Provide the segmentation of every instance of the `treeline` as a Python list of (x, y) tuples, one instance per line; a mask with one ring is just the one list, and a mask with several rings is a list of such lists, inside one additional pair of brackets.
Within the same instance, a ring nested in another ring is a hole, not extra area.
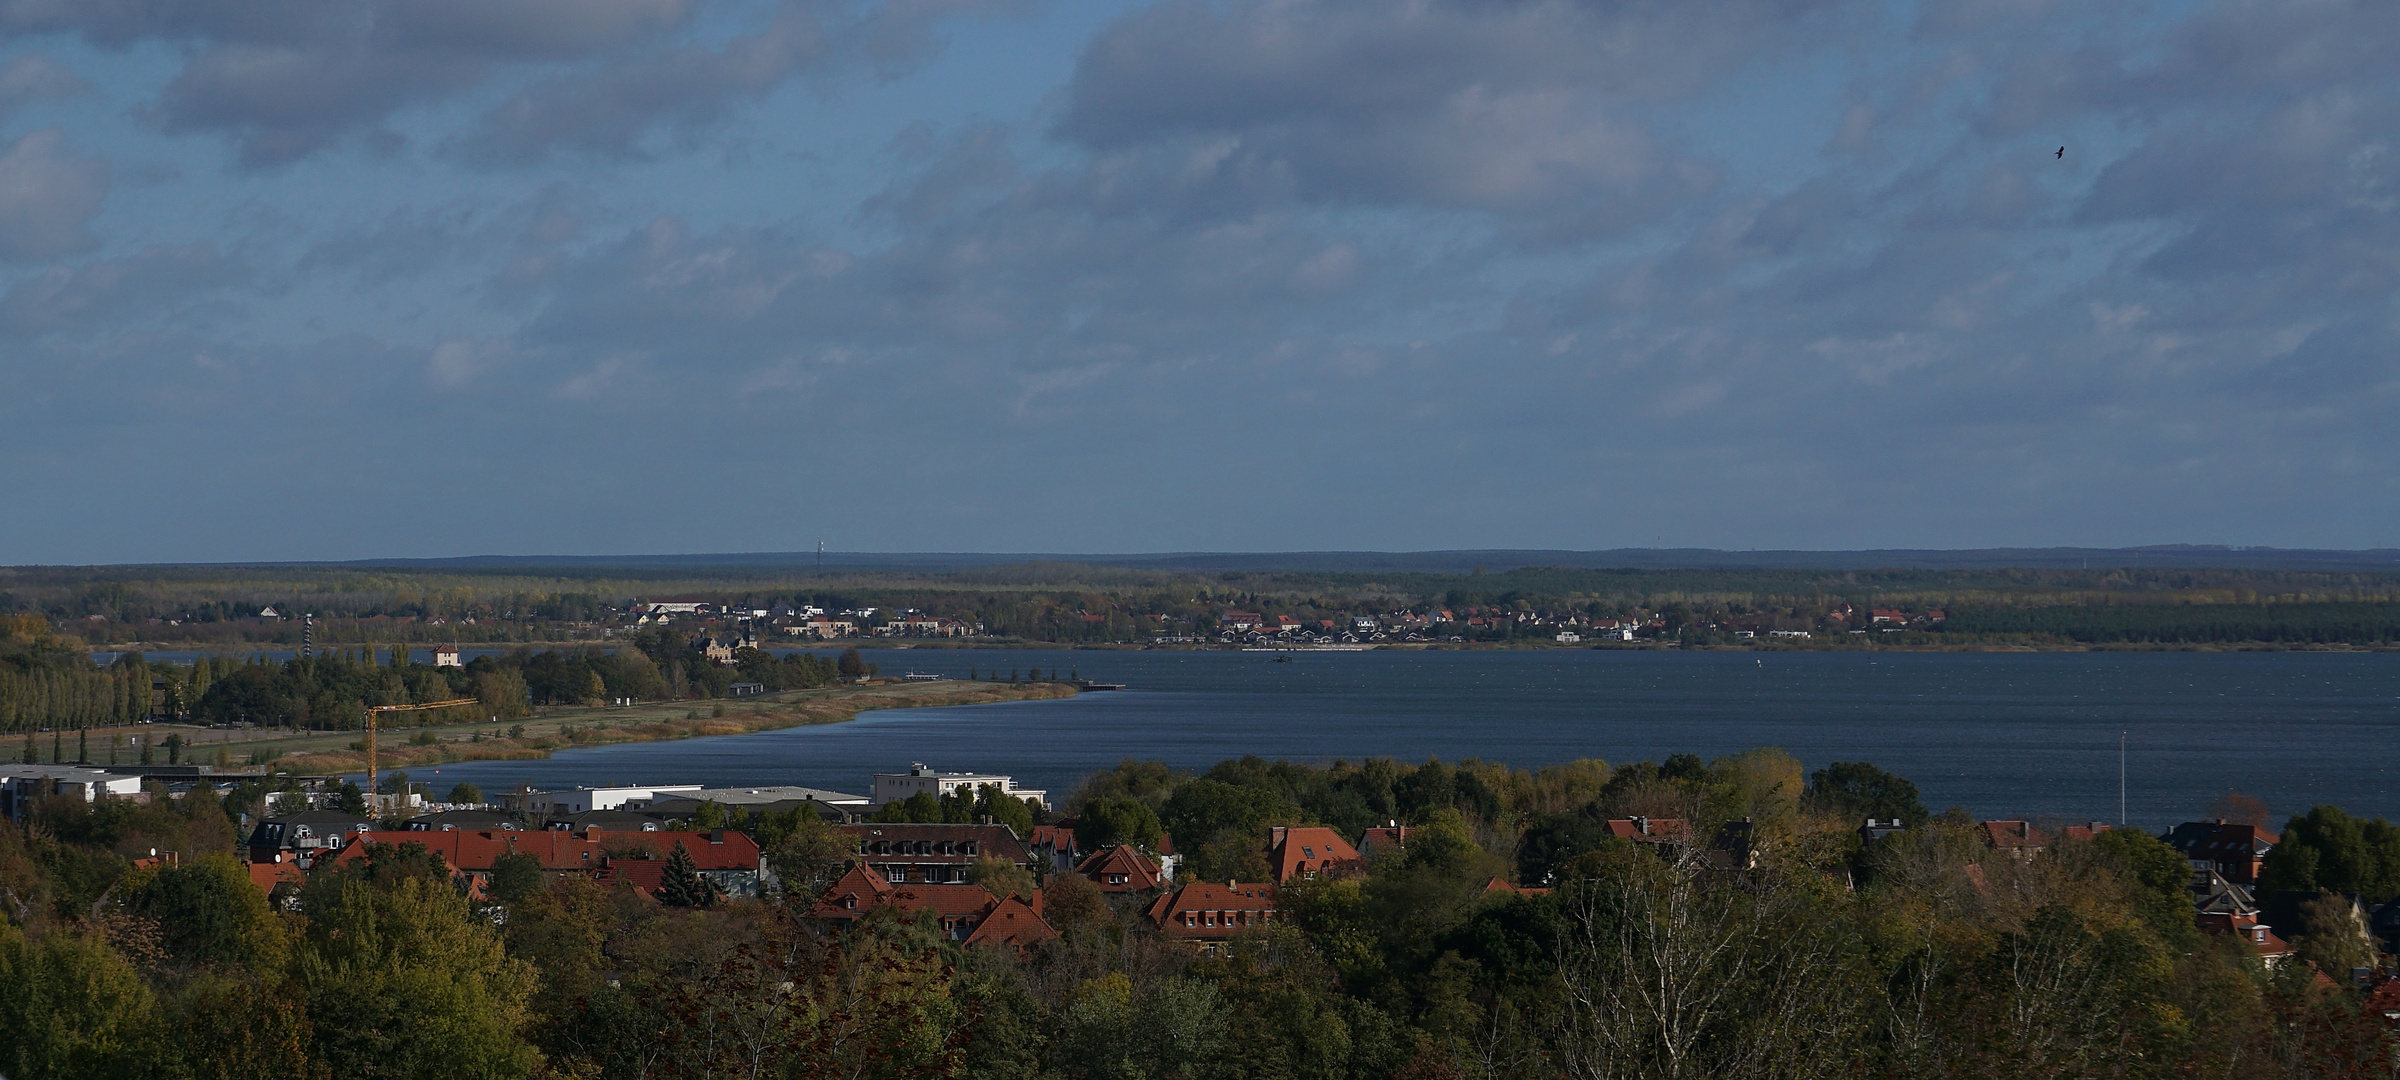
[[(1387, 1078), (2016, 1077), (2390, 1077), (2393, 1040), (2347, 973), (2384, 962), (2347, 896), (2321, 891), (2295, 935), (2300, 956), (2270, 970), (2246, 940), (2196, 932), (2183, 858), (2138, 830), (2058, 842), (2027, 858), (1990, 850), (1958, 815), (1926, 815), (1907, 780), (1856, 764), (1805, 773), (1786, 755), (1763, 752), (1614, 768), (1593, 760), (1528, 773), (1482, 763), (1300, 765), (1244, 759), (1196, 776), (1135, 762), (1091, 779), (1071, 802), (1079, 823), (1139, 835), (1167, 822), (1213, 851), (1183, 876), (1255, 871), (1271, 825), (1405, 824), (1413, 831), (1357, 872), (1286, 882), (1277, 899), (1288, 918), (1247, 929), (1219, 956), (1155, 933), (1138, 895), (1111, 902), (1085, 879), (978, 866), (977, 881), (1022, 896), (1039, 886), (1057, 939), (1027, 950), (961, 947), (931, 910), (913, 918), (882, 907), (837, 932), (806, 917), (820, 887), (843, 868), (849, 844), (814, 815), (713, 815), (701, 825), (754, 828), (788, 892), (758, 900), (720, 900), (674, 858), (662, 870), (664, 901), (509, 859), (472, 896), (423, 848), (382, 848), (353, 863), (319, 862), (281, 908), (233, 862), (230, 811), (256, 808), (256, 788), (138, 804), (50, 800), (0, 839), (0, 1073), (22, 1080), (62, 1077), (967, 1077), (1012, 1080), (1362, 1080)], [(2320, 809), (2287, 827), (2298, 861), (2385, 896), (2390, 826)], [(1690, 843), (1636, 843), (1584, 827), (1631, 813), (1691, 825)], [(1870, 808), (1913, 827), (1867, 844), (1856, 817)], [(1520, 886), (1537, 847), (1549, 889)], [(177, 852), (137, 868), (123, 853)]]
[(715, 663), (683, 632), (660, 628), (629, 635), (618, 647), (563, 650), (522, 648), (477, 658), (458, 668), (412, 663), (407, 649), (329, 649), (276, 663), (261, 657), (204, 656), (187, 665), (147, 663), (140, 653), (124, 653), (104, 669), (78, 644), (54, 634), (40, 617), (18, 616), (0, 624), (0, 733), (73, 729), (131, 722), (154, 716), (209, 725), (243, 724), (299, 730), (361, 730), (370, 706), (415, 705), (472, 698), (473, 707), (398, 713), (385, 726), (419, 726), (475, 717), (523, 717), (536, 705), (599, 704), (622, 698), (647, 701), (722, 697), (735, 682), (755, 682), (775, 691), (833, 685), (843, 674), (837, 661), (809, 654), (778, 656), (752, 649), (737, 650), (730, 666)]
[(2400, 641), (2400, 603), (2345, 602), (2341, 603), (2083, 605), (2067, 607), (1968, 608), (1951, 611), (1942, 631), (1945, 635), (2015, 636), (2084, 643), (2229, 643), (2270, 642), (2320, 644), (2382, 645)]

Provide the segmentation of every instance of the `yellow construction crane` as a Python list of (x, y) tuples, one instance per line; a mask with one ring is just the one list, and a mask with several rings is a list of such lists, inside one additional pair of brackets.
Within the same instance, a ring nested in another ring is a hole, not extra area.
[(368, 724), (365, 743), (369, 778), (368, 793), (371, 797), (376, 790), (377, 780), (377, 720), (380, 713), (393, 712), (425, 711), (467, 705), (479, 704), (479, 698), (462, 698), (421, 704), (372, 706), (367, 709)]

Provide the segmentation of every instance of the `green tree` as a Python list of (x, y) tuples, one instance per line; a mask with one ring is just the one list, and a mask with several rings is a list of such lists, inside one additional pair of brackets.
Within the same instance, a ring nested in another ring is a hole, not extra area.
[(512, 852), (495, 859), (488, 883), (490, 896), (504, 903), (514, 903), (540, 889), (543, 883), (542, 865), (538, 857)]
[(714, 880), (699, 873), (695, 861), (684, 844), (676, 841), (661, 875), (660, 901), (668, 906), (705, 908), (713, 906), (723, 894), (723, 890)]
[[(1075, 829), (1078, 846), (1086, 852), (1115, 844), (1131, 844), (1147, 850), (1156, 850), (1165, 831), (1158, 817), (1145, 802), (1130, 797), (1113, 796), (1092, 799), (1086, 802), (1076, 819)], [(1196, 785), (1213, 782), (1196, 780)]]
[(369, 810), (364, 791), (353, 781), (345, 780), (336, 795), (336, 808), (345, 813), (361, 817), (367, 816)]
[(2289, 820), (2278, 844), (2267, 857), (2260, 877), (2263, 890), (2313, 891), (2328, 889), (2355, 897), (2370, 905), (2400, 898), (2400, 828), (2381, 818), (2361, 821), (2335, 806), (2321, 805)]
[(508, 958), (490, 921), (476, 918), (440, 863), (402, 851), (371, 868), (341, 868), (310, 884), (305, 902), (311, 918), (295, 969), (311, 1015), (340, 1021), (319, 1023), (313, 1033), (313, 1054), (335, 1075), (373, 1075), (437, 1080), (454, 1076), (501, 1080), (529, 1075), (539, 1058), (521, 1035), (537, 975), (528, 964)]
[(29, 943), (16, 927), (0, 924), (0, 1074), (18, 1080), (100, 1080), (148, 1075), (157, 1005), (148, 988), (130, 965), (96, 936), (56, 929)]
[(1866, 763), (1836, 762), (1810, 775), (1805, 802), (1812, 808), (1854, 821), (1872, 818), (1883, 820), (1897, 819), (1910, 829), (1923, 825), (1929, 816), (1914, 783)]
[(175, 960), (186, 966), (216, 965), (268, 973), (282, 970), (286, 948), (281, 925), (268, 907), (266, 899), (242, 867), (229, 856), (214, 853), (186, 863), (163, 865), (130, 881), (127, 909), (132, 913), (158, 922), (164, 947)]
[(802, 807), (773, 825), (760, 828), (765, 858), (787, 896), (815, 897), (848, 867), (856, 842), (808, 807)]
[(837, 663), (837, 670), (844, 681), (856, 681), (867, 675), (867, 667), (857, 647), (849, 647), (840, 654)]
[(1030, 901), (1039, 885), (1030, 872), (1010, 861), (995, 857), (980, 857), (966, 869), (965, 880), (971, 884), (981, 885), (997, 897), (1013, 896)]
[(481, 789), (472, 783), (460, 782), (451, 789), (448, 798), (449, 802), (455, 804), (479, 804), (483, 802)]

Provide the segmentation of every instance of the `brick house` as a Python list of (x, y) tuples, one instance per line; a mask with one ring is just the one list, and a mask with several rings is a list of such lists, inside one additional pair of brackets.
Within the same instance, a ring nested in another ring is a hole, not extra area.
[(1978, 823), (1977, 835), (1990, 848), (2020, 860), (2029, 859), (2041, 852), (2049, 842), (2047, 836), (2025, 820), (1995, 820)]
[(1372, 862), (1388, 855), (1399, 853), (1404, 847), (1408, 837), (1415, 829), (1397, 826), (1395, 822), (1386, 827), (1369, 829), (1364, 832), (1356, 846), (1356, 850), (1364, 860)]
[(1364, 867), (1359, 852), (1330, 827), (1285, 827), (1277, 826), (1270, 830), (1269, 861), (1278, 882), (1291, 880), (1295, 877), (1312, 878), (1321, 874), (1334, 875), (1352, 872)]
[(1103, 848), (1084, 859), (1074, 872), (1097, 883), (1103, 893), (1122, 894), (1151, 891), (1164, 887), (1168, 881), (1158, 863), (1130, 845), (1119, 844)]
[(1277, 892), (1275, 884), (1229, 882), (1223, 885), (1196, 882), (1160, 895), (1146, 910), (1146, 916), (1168, 938), (1192, 943), (1207, 953), (1214, 953), (1236, 935), (1248, 929), (1283, 920), (1283, 914), (1277, 906)]
[(838, 827), (855, 841), (853, 857), (893, 883), (915, 882), (937, 884), (962, 882), (965, 869), (981, 858), (999, 858), (1031, 871), (1038, 860), (1008, 825), (883, 823), (863, 823)]
[(890, 908), (909, 915), (931, 911), (943, 936), (967, 944), (1009, 944), (1023, 949), (1058, 936), (1040, 914), (1040, 893), (1031, 904), (1014, 898), (996, 898), (981, 885), (892, 883), (868, 867), (859, 864), (839, 878), (810, 910), (809, 917), (836, 926), (849, 926), (878, 908)]
[(2265, 859), (2279, 841), (2279, 836), (2252, 825), (2217, 821), (2179, 823), (2160, 838), (2183, 855), (2197, 869), (2212, 869), (2231, 883), (2255, 887)]

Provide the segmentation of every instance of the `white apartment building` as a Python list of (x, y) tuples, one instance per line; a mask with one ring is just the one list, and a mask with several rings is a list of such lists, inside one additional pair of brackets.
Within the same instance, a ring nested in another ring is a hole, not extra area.
[(920, 763), (912, 763), (910, 772), (899, 774), (874, 774), (872, 802), (876, 806), (905, 800), (921, 792), (939, 797), (952, 794), (964, 788), (970, 795), (984, 785), (996, 786), (1005, 794), (1021, 799), (1034, 799), (1047, 810), (1046, 790), (1026, 789), (1015, 786), (1010, 776), (989, 774), (937, 772)]

